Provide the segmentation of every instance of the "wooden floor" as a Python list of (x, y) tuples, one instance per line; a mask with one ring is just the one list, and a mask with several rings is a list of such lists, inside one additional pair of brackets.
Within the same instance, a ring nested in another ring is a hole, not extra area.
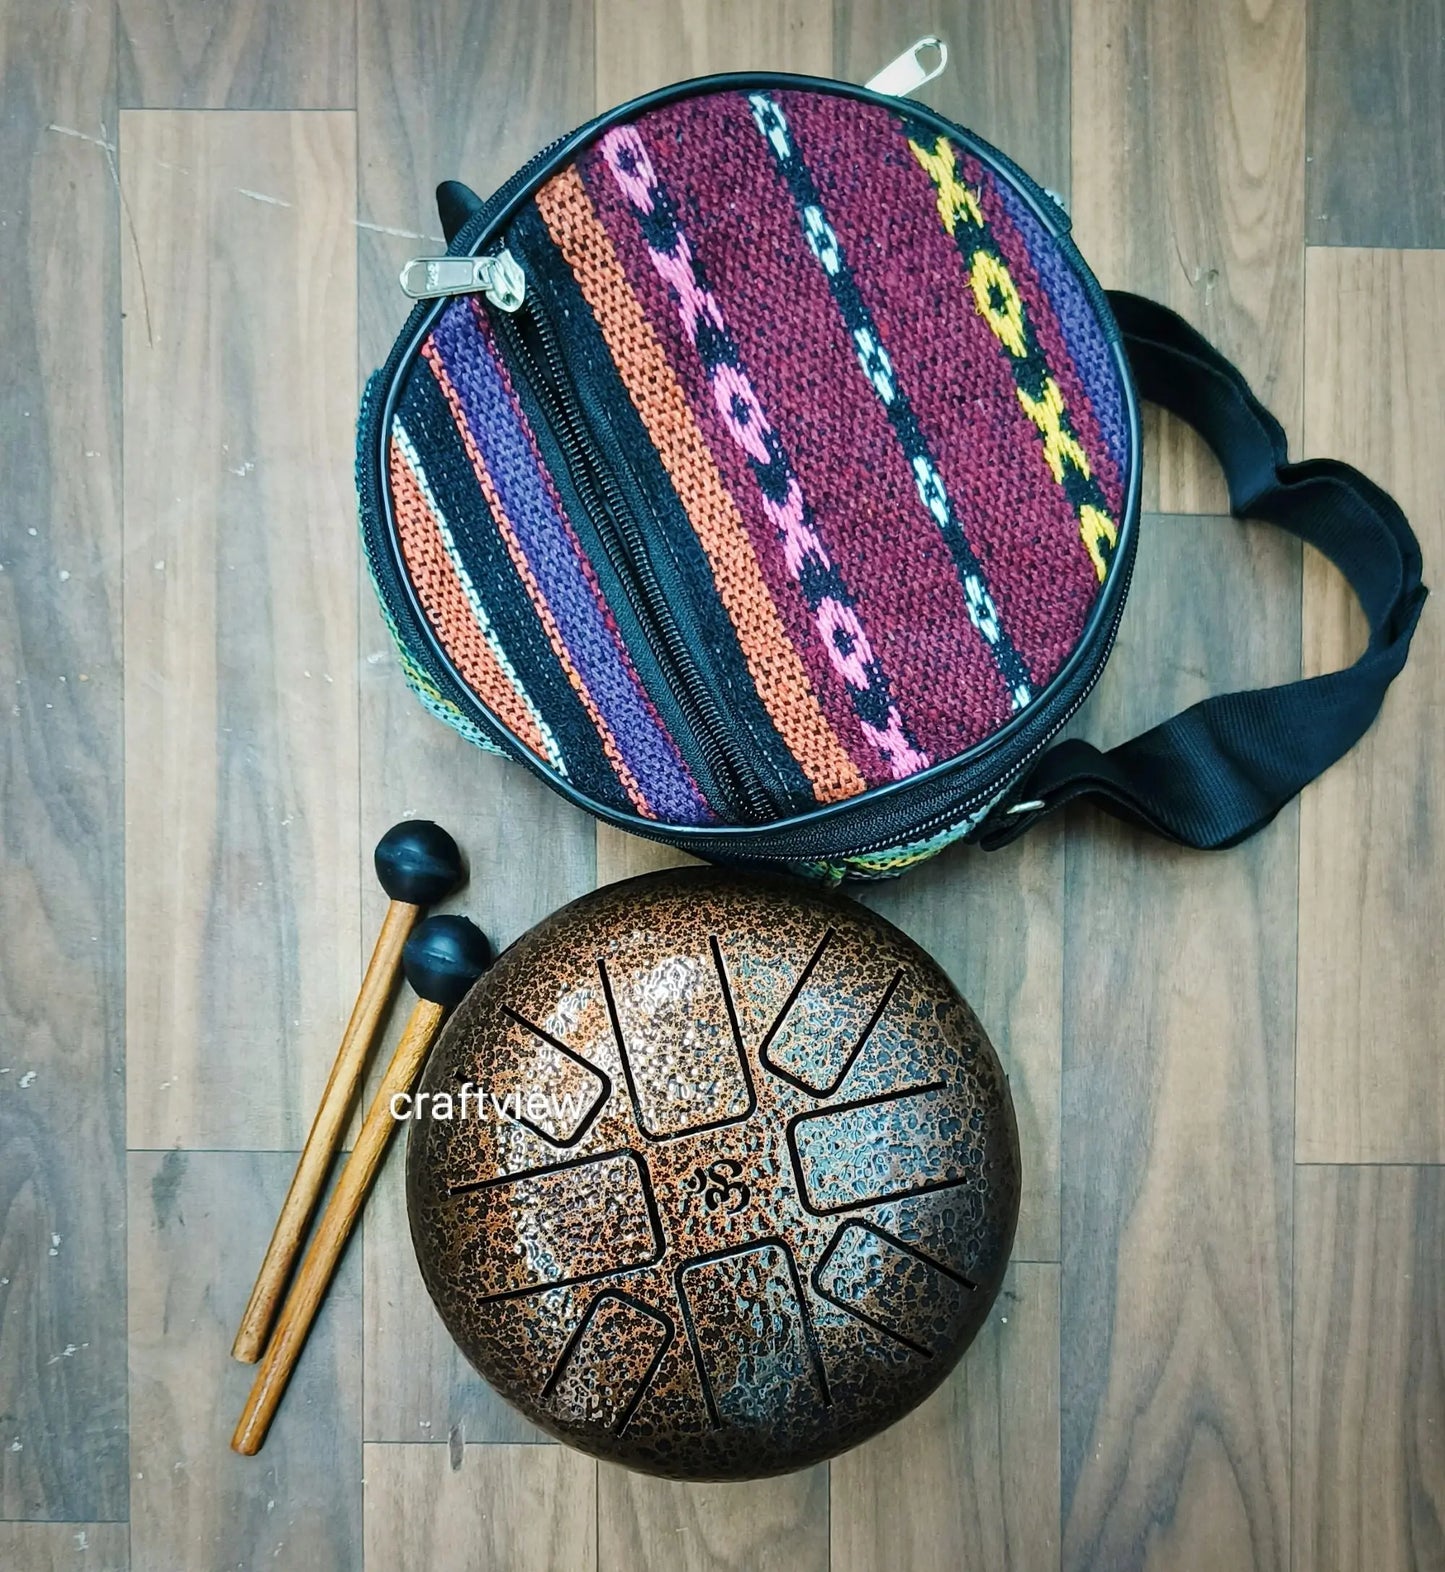
[[(359, 385), (404, 320), (396, 268), (436, 236), (431, 187), (455, 173), (485, 192), (546, 139), (629, 94), (701, 71), (762, 66), (863, 78), (923, 32), (946, 35), (953, 63), (925, 97), (1003, 146), (1070, 202), (1079, 242), (1105, 281), (1161, 295), (1236, 357), (1304, 453), (1349, 457), (1401, 497), (1438, 579), (1445, 541), (1445, 11), (1440, 0), (612, 0), (90, 0), (9, 0), (0, 10), (0, 485), (0, 676), (8, 707), (0, 765), (0, 1569), (219, 1569), (825, 1569), (846, 1572), (1445, 1569), (1445, 609), (1428, 607), (1409, 667), (1364, 746), (1250, 844), (1214, 857), (1172, 851), (1083, 811), (996, 855), (961, 850), (866, 898), (939, 956), (990, 1028), (1013, 1078), (1029, 1174), (1015, 1264), (988, 1329), (947, 1386), (907, 1422), (828, 1467), (756, 1486), (686, 1488), (635, 1477), (541, 1440), (465, 1368), (428, 1305), (408, 1244), (398, 1161), (389, 1164), (264, 1455), (241, 1461), (225, 1445), (250, 1376), (226, 1351), (381, 913), (370, 847), (404, 813), (445, 821), (473, 858), (465, 906), (503, 943), (566, 899), (656, 860), (450, 735), (406, 695), (357, 561), (350, 451)], [(1115, 740), (1208, 692), (1326, 669), (1352, 656), (1361, 625), (1333, 571), (1270, 532), (1219, 521), (1220, 481), (1180, 432), (1152, 421), (1148, 505), (1135, 589), (1110, 670), (1081, 720), (1091, 737)]]

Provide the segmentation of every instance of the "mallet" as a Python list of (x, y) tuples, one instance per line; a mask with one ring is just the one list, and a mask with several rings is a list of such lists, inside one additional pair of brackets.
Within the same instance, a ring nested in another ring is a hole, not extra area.
[(444, 830), (426, 819), (398, 823), (383, 836), (374, 853), (375, 870), (390, 902), (357, 999), (231, 1350), (234, 1358), (252, 1364), (260, 1358), (278, 1306), (345, 1129), (376, 1036), (399, 973), (403, 946), (425, 909), (458, 889), (465, 879), (465, 865), (455, 840)]
[(491, 948), (481, 930), (464, 917), (443, 914), (423, 920), (404, 947), (403, 963), (407, 979), (419, 997), (297, 1274), (231, 1442), (233, 1451), (252, 1456), (261, 1448), (317, 1312), (385, 1154), (395, 1126), (391, 1103), (396, 1094), (410, 1092), (447, 1012), (461, 1000), (491, 962)]

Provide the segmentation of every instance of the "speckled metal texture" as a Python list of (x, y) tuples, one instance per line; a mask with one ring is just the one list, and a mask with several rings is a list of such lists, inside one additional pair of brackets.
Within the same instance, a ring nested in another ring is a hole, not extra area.
[(420, 1090), (433, 1098), (474, 1087), (465, 1117), (425, 1117), (411, 1127), (407, 1191), (413, 1237), (425, 1280), (448, 1328), (475, 1367), (530, 1419), (562, 1440), (635, 1468), (686, 1479), (751, 1477), (801, 1467), (858, 1443), (906, 1413), (942, 1381), (984, 1321), (1006, 1268), (1019, 1200), (1017, 1131), (1005, 1076), (975, 1016), (932, 959), (892, 926), (856, 903), (698, 868), (651, 875), (597, 891), (556, 913), (515, 944), (459, 1007), (428, 1064)]

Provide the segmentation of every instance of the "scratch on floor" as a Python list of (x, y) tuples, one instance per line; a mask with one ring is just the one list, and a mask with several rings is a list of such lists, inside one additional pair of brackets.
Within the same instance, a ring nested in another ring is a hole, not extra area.
[(377, 224), (353, 218), (352, 224), (359, 229), (384, 235), (415, 240), (432, 241), (442, 244), (446, 244), (444, 236), (414, 231), (408, 229)]
[(101, 139), (85, 139), (96, 142), (103, 150), (131, 242), (136, 264), (136, 271), (141, 293), (144, 321), (148, 347), (154, 346), (151, 310), (138, 235), (131, 209), (119, 176), (115, 144), (109, 140), (105, 123), (100, 122)]
[(109, 153), (115, 153), (115, 145), (101, 137), (92, 136), (77, 129), (51, 122), (46, 129), (51, 132), (83, 141), (90, 144), (102, 147)]
[(289, 208), (293, 205), (285, 200), (275, 196), (246, 188), (236, 187), (237, 193), (255, 201), (284, 208)]

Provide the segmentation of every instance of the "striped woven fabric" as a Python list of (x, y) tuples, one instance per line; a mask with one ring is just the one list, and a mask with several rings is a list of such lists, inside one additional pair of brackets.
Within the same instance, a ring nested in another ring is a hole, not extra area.
[[(462, 682), (515, 745), (594, 802), (665, 823), (700, 826), (805, 812), (914, 775), (976, 746), (1036, 700), (1078, 644), (1112, 563), (1132, 458), (1121, 374), (1089, 290), (1018, 188), (908, 111), (835, 94), (777, 89), (686, 96), (605, 132), (540, 186), (504, 234), (527, 279), (524, 312), (507, 323), (477, 295), (452, 299), (436, 319), (393, 407), (387, 475), (403, 564), (434, 637)], [(536, 346), (561, 346), (560, 374)]]

